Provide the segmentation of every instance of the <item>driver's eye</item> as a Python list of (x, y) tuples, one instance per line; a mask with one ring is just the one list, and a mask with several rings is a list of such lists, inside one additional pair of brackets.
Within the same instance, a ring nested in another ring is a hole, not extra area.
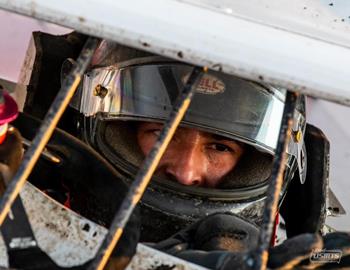
[(160, 133), (160, 129), (154, 129), (156, 130), (152, 130), (152, 132), (155, 136), (159, 137)]
[(217, 151), (222, 152), (233, 152), (233, 149), (228, 146), (224, 144), (218, 143), (214, 143), (210, 145), (210, 148)]

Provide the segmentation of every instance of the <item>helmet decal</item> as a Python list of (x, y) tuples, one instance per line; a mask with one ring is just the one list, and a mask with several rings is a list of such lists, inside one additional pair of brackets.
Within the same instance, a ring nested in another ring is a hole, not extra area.
[[(215, 76), (207, 74), (204, 74), (201, 79), (197, 86), (196, 92), (198, 93), (205, 94), (214, 95), (225, 92), (226, 87), (224, 83), (224, 82)], [(185, 84), (189, 78), (189, 74), (187, 74), (182, 78), (182, 82)]]

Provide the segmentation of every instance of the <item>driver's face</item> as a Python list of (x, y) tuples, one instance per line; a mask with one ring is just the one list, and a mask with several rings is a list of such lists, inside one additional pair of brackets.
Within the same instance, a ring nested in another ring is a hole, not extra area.
[[(171, 179), (173, 179), (184, 185), (190, 185), (206, 187), (216, 187), (220, 183), (224, 176), (234, 169), (244, 151), (243, 145), (227, 138), (217, 135), (191, 128), (178, 128), (173, 138), (159, 163), (156, 173), (158, 175), (164, 175)], [(157, 138), (163, 125), (161, 124), (144, 122), (139, 125), (137, 132), (137, 137), (138, 143), (145, 156), (149, 153)]]

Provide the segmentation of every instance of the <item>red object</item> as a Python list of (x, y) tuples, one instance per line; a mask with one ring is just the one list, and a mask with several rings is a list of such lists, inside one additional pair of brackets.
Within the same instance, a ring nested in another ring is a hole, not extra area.
[(3, 125), (12, 121), (17, 118), (18, 112), (18, 108), (17, 104), (13, 98), (5, 91), (3, 91), (3, 97), (4, 101), (1, 105), (0, 103), (0, 125)]
[(1, 136), (0, 137), (0, 145), (3, 143), (6, 137), (6, 133)]
[(68, 193), (67, 196), (67, 198), (65, 202), (64, 201), (64, 206), (68, 208), (69, 209), (71, 209), (71, 204), (70, 193)]
[(0, 125), (0, 144), (2, 144), (6, 137), (8, 126), (7, 124), (2, 124), (4, 125)]
[(13, 98), (5, 91), (2, 91), (0, 94), (2, 97), (0, 96), (1, 103), (0, 104), (0, 144), (2, 144), (6, 138), (7, 130), (8, 126), (7, 124), (15, 119), (18, 115), (18, 108), (17, 104)]
[(275, 246), (277, 237), (277, 231), (279, 223), (279, 211), (277, 210), (276, 214), (275, 221), (272, 233), (270, 245), (271, 247)]

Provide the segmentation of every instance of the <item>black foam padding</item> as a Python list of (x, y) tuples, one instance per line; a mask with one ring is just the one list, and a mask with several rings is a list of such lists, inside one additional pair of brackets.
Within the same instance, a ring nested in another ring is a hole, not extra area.
[(307, 157), (307, 172), (305, 184), (301, 184), (297, 172), (295, 175), (290, 184), (284, 201), (281, 207), (281, 212), (286, 224), (287, 237), (291, 237), (303, 233), (314, 233), (319, 231), (322, 227), (325, 221), (327, 192), (329, 184), (328, 182), (329, 170), (329, 142), (321, 130), (307, 123), (305, 136), (304, 138), (306, 147)]
[[(35, 49), (35, 54), (32, 68), (28, 67), (26, 72), (31, 72), (29, 82), (27, 86), (27, 94), (23, 110), (25, 112), (40, 119), (43, 119), (45, 115), (61, 87), (61, 71), (62, 63), (68, 58), (76, 59), (78, 56), (88, 36), (75, 32), (64, 35), (56, 35), (40, 32), (33, 32), (33, 38)], [(59, 127), (63, 128), (71, 134), (76, 129), (75, 125), (76, 121), (72, 121), (75, 115), (71, 108), (68, 108), (60, 120)]]

